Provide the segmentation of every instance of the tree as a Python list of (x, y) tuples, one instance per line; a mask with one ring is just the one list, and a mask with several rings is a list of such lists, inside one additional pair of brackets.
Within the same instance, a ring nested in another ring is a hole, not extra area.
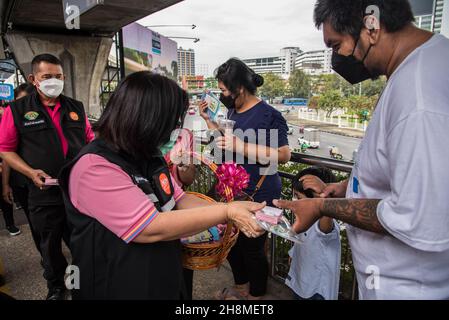
[(308, 107), (311, 109), (317, 109), (319, 108), (319, 104), (320, 96), (313, 96), (309, 99), (308, 103)]
[(368, 80), (362, 83), (362, 91), (363, 95), (370, 97), (378, 95), (380, 95), (385, 87), (386, 83), (386, 77), (382, 77), (376, 80)]
[(289, 85), (289, 94), (291, 97), (304, 98), (308, 98), (311, 94), (311, 84), (310, 77), (301, 70), (297, 69), (298, 70), (294, 70), (290, 76), (288, 83)]
[(370, 96), (372, 97), (353, 95), (344, 99), (342, 104), (346, 110), (347, 114), (357, 115), (362, 122), (369, 119), (369, 117), (372, 113), (376, 105), (378, 99), (378, 95)]
[(323, 94), (319, 97), (318, 104), (319, 109), (325, 111), (327, 117), (330, 117), (334, 111), (342, 107), (343, 103), (343, 99), (340, 91), (338, 90), (328, 90)]
[(284, 96), (285, 92), (285, 83), (283, 79), (279, 76), (271, 72), (264, 75), (264, 85), (259, 89), (260, 95), (270, 100), (276, 97)]

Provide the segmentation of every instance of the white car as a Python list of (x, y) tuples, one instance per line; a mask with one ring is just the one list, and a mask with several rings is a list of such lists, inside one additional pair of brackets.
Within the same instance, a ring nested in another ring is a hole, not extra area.
[(292, 135), (293, 133), (293, 127), (292, 126), (288, 126), (288, 130), (287, 133), (288, 135)]

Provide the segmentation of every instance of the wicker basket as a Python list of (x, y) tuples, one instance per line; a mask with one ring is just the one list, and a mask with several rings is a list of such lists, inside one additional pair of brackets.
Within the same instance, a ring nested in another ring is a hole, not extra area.
[[(231, 249), (235, 244), (238, 238), (239, 230), (234, 226), (232, 222), (228, 222), (224, 235), (219, 241), (216, 241), (207, 243), (187, 244), (183, 244), (182, 249), (183, 254), (182, 257), (184, 268), (192, 270), (206, 270), (208, 269), (219, 268), (226, 259)], [(189, 192), (187, 194), (192, 194), (210, 202), (216, 202), (215, 200), (199, 193)]]

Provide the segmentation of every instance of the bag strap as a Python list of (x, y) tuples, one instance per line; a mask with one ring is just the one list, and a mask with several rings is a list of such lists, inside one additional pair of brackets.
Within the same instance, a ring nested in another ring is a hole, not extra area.
[(251, 194), (251, 198), (255, 199), (254, 198), (254, 197), (260, 189), (265, 181), (267, 177), (266, 175), (262, 175), (258, 182), (252, 195)]

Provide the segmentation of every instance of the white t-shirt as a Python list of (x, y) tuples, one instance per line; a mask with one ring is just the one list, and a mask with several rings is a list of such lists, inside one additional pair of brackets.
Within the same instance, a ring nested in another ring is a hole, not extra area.
[(441, 35), (435, 35), (427, 42), (410, 54), (392, 75), (379, 101), (365, 136), (358, 151), (358, 156), (347, 189), (347, 198), (382, 199), (376, 211), (380, 222), (391, 235), (381, 235), (348, 226), (348, 235), (355, 265), (361, 299), (449, 299), (449, 40)]
[(296, 294), (303, 298), (309, 298), (318, 293), (327, 300), (337, 300), (338, 298), (340, 271), (340, 259), (341, 255), (340, 234), (339, 226), (334, 220), (334, 229), (328, 234), (323, 233), (319, 228), (319, 220), (303, 235), (303, 243), (294, 245), (289, 252), (291, 259), (291, 264), (286, 283)]

